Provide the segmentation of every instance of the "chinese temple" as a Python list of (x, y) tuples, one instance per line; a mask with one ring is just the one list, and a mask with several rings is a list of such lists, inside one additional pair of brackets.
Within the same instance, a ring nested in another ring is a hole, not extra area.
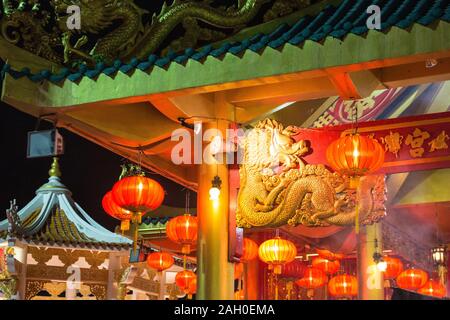
[[(450, 194), (450, 1), (441, 0), (214, 0), (164, 1), (52, 0), (47, 3), (3, 1), (1, 21), (0, 56), (3, 62), (1, 100), (14, 108), (76, 134), (127, 159), (120, 178), (100, 200), (106, 213), (120, 220), (115, 234), (96, 223), (71, 197), (70, 191), (61, 183), (57, 162), (53, 162), (49, 182), (40, 188), (35, 199), (17, 213), (14, 202), (8, 212), (8, 221), (0, 222), (0, 233), (6, 258), (0, 292), (18, 299), (110, 299), (143, 300), (191, 299), (204, 300), (341, 300), (442, 299), (449, 298)], [(184, 209), (163, 204), (166, 192), (147, 172), (158, 174), (187, 189)], [(68, 266), (81, 268), (77, 290), (68, 292)], [(71, 4), (79, 7), (78, 28), (67, 21)], [(190, 205), (189, 191), (197, 197), (194, 207)]]
[[(0, 236), (6, 260), (5, 272), (17, 279), (18, 283), (17, 295), (20, 299), (57, 298), (75, 298), (80, 291), (83, 298), (95, 297), (100, 300), (113, 296), (115, 283), (114, 272), (120, 269), (120, 264), (116, 264), (116, 270), (113, 262), (128, 254), (132, 241), (120, 235), (110, 232), (95, 222), (71, 197), (71, 193), (61, 181), (61, 173), (56, 157), (49, 172), (50, 180), (36, 191), (36, 197), (22, 209), (18, 211), (14, 201), (7, 213), (8, 219), (0, 223)], [(47, 294), (42, 297), (39, 296), (44, 290)], [(69, 280), (73, 286), (66, 284)]]

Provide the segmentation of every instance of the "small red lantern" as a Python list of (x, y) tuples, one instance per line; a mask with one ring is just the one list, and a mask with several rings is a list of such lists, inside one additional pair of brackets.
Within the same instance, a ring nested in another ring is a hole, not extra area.
[(319, 256), (328, 260), (341, 260), (345, 257), (344, 254), (336, 253), (334, 253), (328, 250), (324, 249), (316, 249), (316, 251)]
[(184, 270), (177, 273), (175, 279), (176, 284), (184, 293), (189, 294), (189, 289), (192, 284), (193, 281), (196, 281), (196, 274), (193, 272), (189, 270)]
[(166, 233), (169, 239), (174, 242), (182, 245), (182, 254), (190, 254), (191, 246), (196, 244), (197, 240), (198, 226), (197, 217), (192, 216), (188, 214), (184, 215), (173, 218), (167, 223), (166, 228)]
[(143, 176), (130, 176), (122, 179), (115, 183), (112, 190), (113, 199), (120, 207), (133, 212), (143, 214), (156, 209), (162, 204), (165, 195), (164, 190), (160, 184), (154, 180)]
[(127, 210), (122, 208), (115, 203), (112, 196), (112, 191), (110, 191), (103, 197), (102, 202), (102, 206), (105, 212), (111, 216), (116, 219), (121, 220), (121, 230), (124, 231), (129, 230), (130, 220), (132, 219), (133, 213)]
[(190, 283), (188, 290), (188, 295), (191, 296), (195, 294), (196, 294), (197, 290), (197, 280), (195, 277)]
[(306, 269), (302, 278), (296, 281), (297, 285), (303, 288), (310, 289), (314, 289), (318, 288), (322, 286), (326, 283), (327, 279), (326, 274), (320, 269), (309, 266)]
[(275, 237), (264, 242), (260, 245), (258, 253), (261, 260), (269, 265), (273, 266), (273, 272), (276, 274), (281, 274), (281, 266), (294, 260), (297, 254), (297, 250), (295, 245), (291, 241), (283, 239), (279, 237)]
[(316, 268), (320, 269), (326, 273), (328, 275), (332, 275), (339, 271), (340, 265), (340, 264), (339, 260), (335, 260), (333, 261), (323, 258), (319, 257), (315, 257), (312, 261), (312, 266)]
[(403, 289), (408, 290), (414, 291), (419, 289), (423, 287), (426, 283), (428, 279), (428, 274), (424, 271), (420, 269), (408, 269), (400, 273), (396, 279), (397, 286)]
[(445, 286), (440, 283), (440, 282), (432, 280), (429, 280), (423, 287), (418, 290), (418, 293), (421, 294), (436, 297), (438, 298), (442, 298), (446, 296), (446, 290)]
[(344, 136), (331, 143), (328, 148), (326, 154), (327, 159), (331, 167), (337, 172), (345, 176), (354, 177), (363, 176), (374, 172), (383, 166), (385, 152), (383, 148), (377, 140), (369, 136), (363, 136), (359, 134), (352, 134), (350, 135)]
[(241, 258), (240, 259), (241, 262), (248, 262), (258, 257), (258, 246), (256, 242), (251, 239), (244, 237), (243, 240), (243, 254)]
[(385, 271), (384, 272), (384, 279), (388, 280), (391, 279), (395, 279), (403, 270), (403, 264), (401, 260), (397, 258), (385, 256), (383, 259), (386, 263), (387, 266)]
[(357, 281), (356, 277), (345, 274), (339, 275), (330, 279), (328, 286), (329, 292), (331, 296), (345, 298), (343, 297), (348, 297), (348, 298), (352, 297), (357, 296), (358, 292)]
[(297, 278), (297, 279), (302, 277), (307, 269), (307, 265), (302, 261), (296, 259), (296, 260), (286, 264), (282, 267), (282, 271), (281, 276), (288, 278)]
[(174, 260), (172, 256), (172, 255), (169, 254), (164, 252), (155, 252), (150, 254), (147, 258), (147, 263), (149, 267), (154, 269), (160, 272), (169, 268), (174, 264)]

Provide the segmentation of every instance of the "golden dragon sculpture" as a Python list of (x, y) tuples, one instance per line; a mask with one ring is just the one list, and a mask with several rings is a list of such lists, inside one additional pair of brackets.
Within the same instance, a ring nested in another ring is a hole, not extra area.
[[(259, 14), (264, 14), (263, 21), (272, 20), (309, 5), (311, 0), (243, 0), (229, 1), (227, 5), (218, 5), (216, 0), (172, 0), (164, 3), (159, 13), (151, 14), (147, 9), (154, 8), (154, 4), (135, 4), (134, 0), (52, 0), (48, 1), (30, 0), (2, 0), (2, 14), (1, 29), (3, 37), (8, 41), (52, 61), (66, 64), (76, 61), (89, 64), (100, 62), (110, 63), (116, 59), (127, 61), (132, 58), (145, 59), (151, 54), (167, 53), (173, 50), (181, 51), (185, 49), (199, 47), (201, 41), (214, 42), (225, 38), (245, 27)], [(67, 23), (69, 16), (68, 7), (79, 6), (81, 29), (68, 30)], [(185, 35), (180, 38), (172, 39), (178, 33), (172, 34), (179, 25), (185, 29)], [(271, 4), (262, 11), (264, 4)], [(173, 40), (170, 44), (168, 40)]]
[(385, 215), (386, 211), (384, 204), (386, 196), (384, 175), (374, 175), (363, 177), (358, 192), (349, 188), (349, 179), (331, 172), (323, 165), (306, 165), (301, 157), (310, 151), (306, 141), (302, 140), (296, 142), (292, 137), (298, 134), (298, 128), (292, 127), (284, 128), (281, 124), (274, 120), (267, 119), (258, 123), (245, 137), (242, 141), (243, 155), (243, 161), (240, 168), (240, 188), (238, 196), (237, 221), (239, 226), (247, 228), (258, 227), (277, 227), (288, 224), (294, 226), (300, 224), (308, 226), (327, 226), (332, 225), (345, 226), (354, 224), (356, 215), (356, 204), (358, 200), (360, 221), (363, 225), (373, 223)]

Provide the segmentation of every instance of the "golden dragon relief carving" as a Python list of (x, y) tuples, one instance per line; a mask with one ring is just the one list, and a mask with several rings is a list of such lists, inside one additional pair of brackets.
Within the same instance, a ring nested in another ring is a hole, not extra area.
[(357, 191), (349, 188), (349, 178), (343, 177), (330, 171), (323, 165), (314, 165), (306, 164), (302, 158), (309, 152), (308, 144), (305, 140), (296, 141), (293, 137), (299, 134), (299, 129), (291, 126), (286, 128), (275, 120), (266, 119), (260, 122), (243, 139), (241, 145), (243, 149), (243, 161), (240, 168), (240, 188), (238, 196), (237, 221), (239, 226), (247, 228), (258, 227), (277, 227), (288, 224), (294, 226), (299, 224), (312, 227), (336, 225), (341, 226), (354, 225), (356, 215), (356, 204), (358, 203), (360, 222), (364, 224), (369, 224), (377, 221), (386, 214), (385, 204), (386, 194), (385, 175), (372, 175), (361, 178), (360, 186)]

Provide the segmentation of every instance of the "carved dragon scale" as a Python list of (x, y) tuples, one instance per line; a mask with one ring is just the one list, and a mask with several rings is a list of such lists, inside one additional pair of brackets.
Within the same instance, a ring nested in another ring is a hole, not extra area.
[[(166, 53), (171, 50), (179, 50), (199, 46), (199, 41), (203, 39), (213, 42), (225, 38), (227, 33), (216, 30), (231, 30), (235, 32), (249, 24), (261, 11), (265, 4), (271, 3), (268, 10), (264, 9), (264, 22), (292, 12), (310, 4), (311, 0), (238, 0), (228, 7), (213, 5), (214, 0), (174, 0), (169, 4), (164, 3), (160, 12), (147, 19), (149, 12), (135, 4), (133, 0), (52, 0), (48, 1), (30, 0), (3, 0), (3, 16), (1, 22), (2, 35), (7, 41), (54, 62), (68, 64), (75, 61), (91, 64), (101, 61), (109, 63), (116, 59), (127, 60), (133, 58), (146, 59), (150, 54), (159, 52)], [(81, 30), (68, 30), (66, 25), (67, 19), (67, 8), (72, 5), (80, 6)], [(175, 39), (167, 48), (161, 48), (170, 37), (175, 28), (180, 25), (193, 30), (186, 30), (185, 38)], [(198, 22), (211, 27), (210, 29), (199, 27)]]

